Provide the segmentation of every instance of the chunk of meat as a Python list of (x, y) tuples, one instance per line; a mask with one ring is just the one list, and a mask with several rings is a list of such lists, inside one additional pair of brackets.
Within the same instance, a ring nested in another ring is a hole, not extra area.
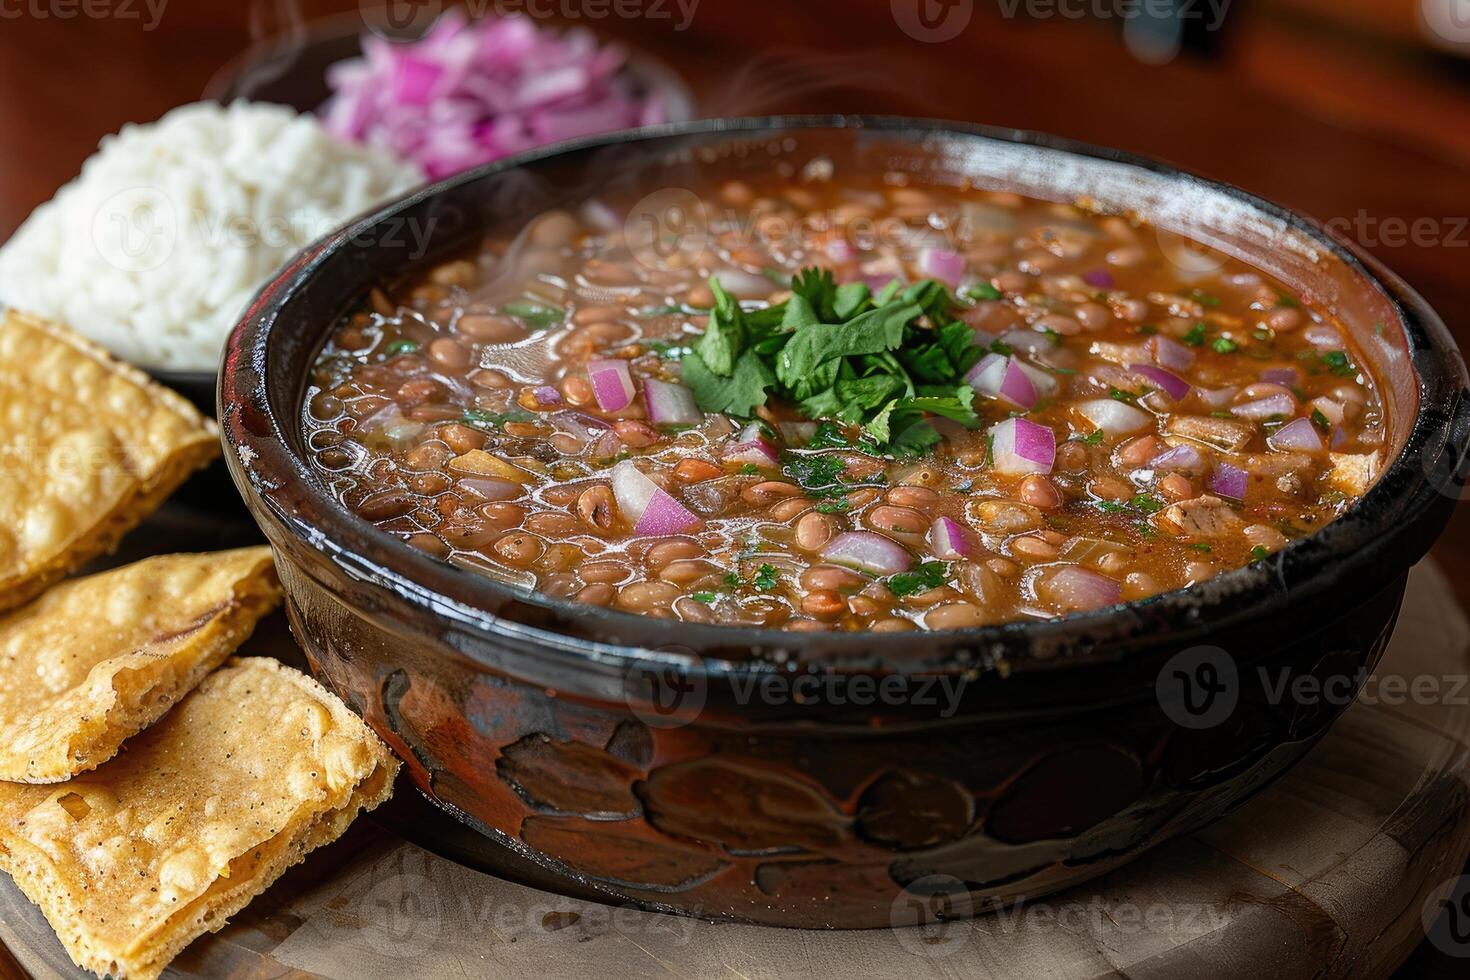
[(1157, 516), (1155, 520), (1159, 528), (1180, 537), (1213, 538), (1223, 537), (1237, 532), (1243, 524), (1242, 520), (1226, 502), (1212, 495), (1203, 496), (1173, 504)]
[(1376, 477), (1378, 457), (1377, 452), (1367, 454), (1329, 453), (1331, 468), (1326, 475), (1328, 482), (1335, 488), (1348, 495), (1357, 496), (1366, 493)]
[(1234, 420), (1202, 416), (1176, 415), (1170, 417), (1164, 427), (1165, 435), (1179, 437), (1231, 452), (1238, 452), (1245, 447), (1255, 433), (1254, 427), (1246, 423)]

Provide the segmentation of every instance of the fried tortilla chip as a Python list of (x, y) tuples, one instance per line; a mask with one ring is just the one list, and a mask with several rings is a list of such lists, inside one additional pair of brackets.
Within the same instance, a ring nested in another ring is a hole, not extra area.
[(0, 616), (0, 780), (39, 783), (56, 782), (96, 767), (115, 755), (124, 740), (154, 722), (247, 639), (259, 619), (277, 605), (279, 590), (269, 548), (254, 547), (219, 553), (162, 556), (58, 585), (25, 607)]
[(153, 510), (194, 471), (219, 454), (217, 429), (189, 403), (65, 328), (12, 311), (0, 317), (0, 610), (20, 605), (87, 560), (114, 547), (120, 537)]
[(398, 763), (365, 724), (313, 680), (270, 659), (238, 658), (208, 677), (158, 724), (130, 740), (124, 753), (93, 772), (56, 787), (0, 783), (0, 866), (40, 906), (73, 960), (87, 970), (135, 980), (154, 978), (195, 937), (218, 928), (308, 852), (339, 837), (361, 810), (374, 808), (390, 795)]

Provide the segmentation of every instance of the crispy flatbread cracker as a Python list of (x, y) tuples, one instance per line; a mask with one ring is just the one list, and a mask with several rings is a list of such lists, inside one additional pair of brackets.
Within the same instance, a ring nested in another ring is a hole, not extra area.
[(94, 768), (114, 756), (125, 739), (149, 726), (241, 645), (261, 617), (277, 605), (279, 589), (269, 548), (261, 546), (218, 553), (162, 556), (58, 585), (25, 607), (0, 616), (0, 780), (39, 783), (57, 782)]
[(158, 724), (130, 740), (124, 753), (93, 772), (58, 786), (0, 784), (0, 866), (45, 914), (73, 960), (84, 969), (131, 980), (153, 979), (194, 937), (216, 929), (312, 849), (340, 837), (360, 810), (371, 809), (389, 797), (399, 764), (363, 722), (313, 680), (272, 660), (238, 657), (207, 678)]
[(106, 551), (219, 450), (216, 426), (182, 397), (152, 382), (147, 376), (61, 326), (11, 311), (0, 315), (0, 610), (20, 605), (87, 560)]

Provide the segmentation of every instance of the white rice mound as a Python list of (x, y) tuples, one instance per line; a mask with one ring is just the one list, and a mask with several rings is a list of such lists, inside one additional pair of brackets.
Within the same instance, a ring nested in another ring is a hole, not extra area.
[(63, 322), (128, 360), (146, 367), (188, 371), (215, 371), (226, 337), (257, 290), (298, 250), (380, 203), (423, 181), (417, 168), (376, 149), (341, 142), (328, 135), (316, 119), (281, 106), (236, 101), (227, 107), (204, 102), (176, 108), (153, 124), (125, 126), (84, 163), (81, 174), (34, 211), (0, 252), (0, 303)]

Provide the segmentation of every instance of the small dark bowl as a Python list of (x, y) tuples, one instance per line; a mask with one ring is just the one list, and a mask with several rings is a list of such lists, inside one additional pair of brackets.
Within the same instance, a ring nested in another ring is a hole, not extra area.
[[(1410, 567), (1424, 555), (1454, 506), (1470, 425), (1464, 366), (1443, 324), (1400, 280), (1286, 210), (1156, 163), (1048, 137), (923, 120), (827, 118), (716, 121), (608, 137), (487, 167), (420, 191), (304, 252), (258, 298), (230, 341), (219, 405), (233, 476), (277, 553), (291, 617), (318, 675), (395, 747), (422, 792), (484, 837), (475, 863), (549, 888), (690, 914), (799, 927), (869, 927), (957, 914), (1070, 885), (1115, 868), (1162, 840), (1217, 818), (1295, 763), (1341, 712), (1387, 644)], [(667, 623), (515, 590), (409, 549), (333, 503), (305, 460), (299, 408), (310, 363), (333, 323), (377, 281), (399, 278), (410, 258), (382, 232), (411, 220), (433, 229), (427, 261), (472, 242), (489, 225), (509, 226), (607, 187), (635, 192), (802, 163), (824, 154), (841, 174), (901, 170), (918, 186), (968, 177), (983, 185), (1068, 202), (1084, 194), (1241, 257), (1337, 311), (1384, 390), (1392, 462), (1369, 493), (1336, 522), (1265, 561), (1153, 599), (1062, 619), (931, 634), (812, 634)], [(1282, 678), (1324, 684), (1332, 699), (1282, 699)]]

